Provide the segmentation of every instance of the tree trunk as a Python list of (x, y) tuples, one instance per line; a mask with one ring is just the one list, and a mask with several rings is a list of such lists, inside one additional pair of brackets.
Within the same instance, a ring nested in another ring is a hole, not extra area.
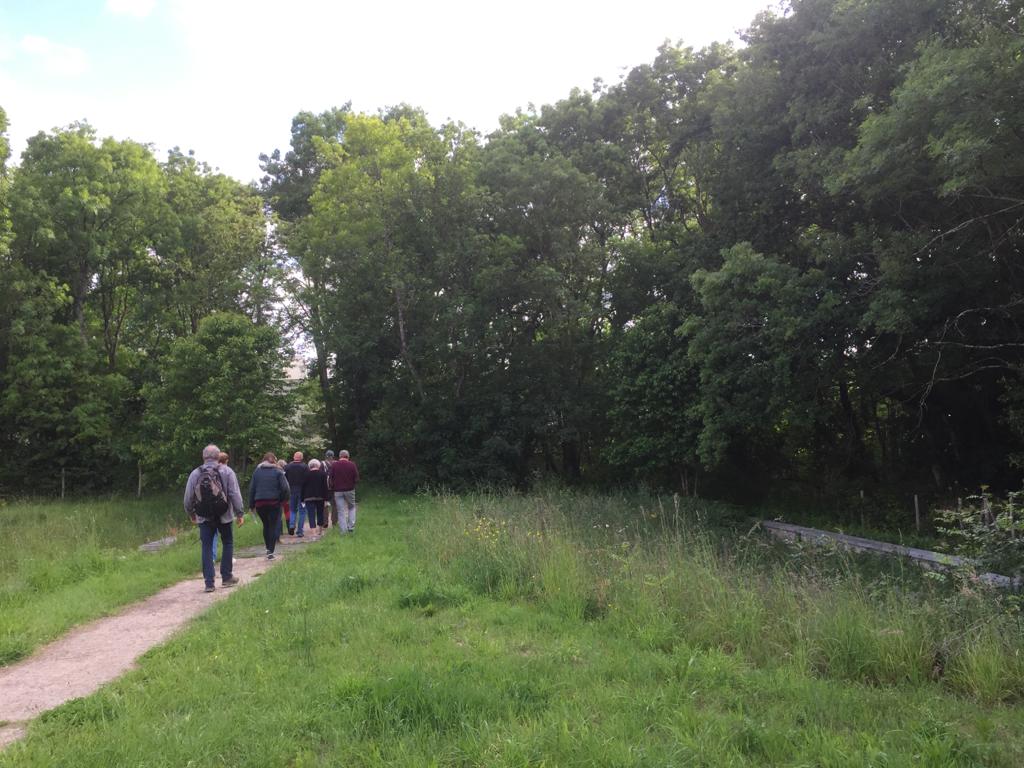
[(563, 440), (561, 444), (563, 463), (563, 473), (566, 478), (571, 481), (577, 481), (581, 476), (580, 452), (579, 445), (577, 440)]
[(425, 393), (421, 378), (412, 359), (408, 349), (404, 317), (402, 294), (400, 287), (396, 284), (393, 288), (396, 305), (399, 336), (401, 357), (407, 366), (413, 379), (421, 402), (425, 401)]
[(335, 410), (330, 384), (327, 367), (326, 353), (322, 340), (314, 339), (314, 346), (316, 354), (316, 361), (318, 380), (324, 405), (330, 439), (332, 447), (336, 447), (340, 444)]
[(864, 450), (862, 432), (857, 416), (852, 404), (846, 379), (839, 378), (839, 398), (848, 429), (847, 445), (848, 443), (847, 466), (859, 470), (863, 469)]

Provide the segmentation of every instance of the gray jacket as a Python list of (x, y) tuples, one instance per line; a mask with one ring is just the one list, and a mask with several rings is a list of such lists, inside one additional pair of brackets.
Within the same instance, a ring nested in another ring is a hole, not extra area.
[[(241, 517), (244, 512), (244, 508), (237, 476), (231, 468), (225, 465), (219, 465), (217, 460), (206, 460), (203, 465), (216, 465), (221, 476), (224, 489), (228, 497), (229, 507), (228, 511), (221, 516), (220, 523), (227, 524), (232, 522), (233, 517)], [(184, 509), (189, 516), (193, 515), (196, 503), (195, 494), (195, 488), (199, 478), (200, 468), (199, 466), (190, 473), (186, 486), (184, 496)]]

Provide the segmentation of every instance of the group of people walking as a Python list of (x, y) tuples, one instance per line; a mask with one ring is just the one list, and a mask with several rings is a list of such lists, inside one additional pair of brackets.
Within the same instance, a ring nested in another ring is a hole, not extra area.
[[(323, 461), (314, 458), (305, 464), (302, 452), (295, 452), (291, 463), (280, 462), (272, 452), (267, 452), (253, 473), (249, 486), (248, 506), (261, 520), (267, 559), (273, 560), (286, 523), (288, 535), (303, 537), (306, 522), (311, 535), (322, 535), (330, 525), (333, 510), (333, 523), (341, 534), (354, 533), (356, 522), (355, 487), (359, 480), (359, 472), (348, 451), (341, 450), (336, 460), (333, 451), (327, 450)], [(237, 477), (228, 464), (228, 455), (212, 444), (203, 450), (203, 464), (191, 471), (185, 488), (184, 507), (191, 520), (199, 526), (205, 589), (211, 593), (215, 588), (216, 538), (222, 540), (221, 573), (222, 586), (232, 586), (239, 581), (232, 573), (233, 559), (233, 520), (240, 526), (245, 522), (245, 510)]]

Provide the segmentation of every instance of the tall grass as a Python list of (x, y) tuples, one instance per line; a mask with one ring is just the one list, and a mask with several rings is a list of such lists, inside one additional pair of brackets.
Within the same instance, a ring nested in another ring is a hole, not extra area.
[(984, 705), (929, 682), (861, 685), (821, 666), (809, 649), (799, 659), (783, 655), (791, 648), (810, 648), (838, 631), (809, 623), (773, 637), (758, 637), (759, 627), (784, 625), (773, 617), (829, 595), (833, 585), (862, 578), (855, 567), (822, 565), (812, 590), (793, 590), (812, 566), (801, 552), (798, 566), (774, 552), (709, 534), (695, 514), (717, 515), (717, 508), (679, 509), (640, 498), (636, 504), (556, 493), (534, 497), (410, 498), (363, 495), (358, 536), (333, 536), (307, 547), (204, 613), (190, 628), (140, 658), (138, 669), (90, 696), (68, 702), (29, 724), (27, 739), (0, 751), (0, 766), (14, 768), (138, 766), (251, 767), (372, 766), (376, 767), (703, 766), (790, 766), (918, 768), (1017, 768), (1024, 763), (1024, 707)]
[(715, 531), (708, 523), (729, 511), (710, 504), (676, 499), (667, 503), (645, 497), (615, 498), (550, 491), (538, 496), (491, 495), (440, 498), (443, 513), (425, 530), (423, 548), (437, 566), (477, 593), (532, 601), (566, 618), (598, 619), (615, 625), (642, 647), (670, 652), (678, 645), (736, 653), (758, 666), (794, 665), (822, 678), (876, 685), (939, 685), (986, 703), (1014, 701), (1024, 697), (1024, 637), (1019, 616), (981, 588), (954, 590), (911, 572), (887, 578), (850, 555), (797, 551), (788, 557), (758, 535), (742, 536)]
[[(0, 504), (0, 601), (0, 665), (12, 663), (74, 625), (105, 614), (200, 570), (197, 536), (184, 519), (179, 496), (169, 495), (142, 499), (28, 500)], [(139, 544), (183, 531), (182, 541), (165, 551), (154, 553), (138, 552)]]

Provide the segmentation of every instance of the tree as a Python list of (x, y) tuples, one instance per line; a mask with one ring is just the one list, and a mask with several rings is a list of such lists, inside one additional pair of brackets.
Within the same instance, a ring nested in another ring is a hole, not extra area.
[(68, 467), (101, 486), (120, 474), (121, 465), (131, 459), (128, 447), (138, 421), (137, 398), (133, 389), (134, 351), (124, 349), (126, 327), (139, 297), (139, 277), (151, 260), (151, 225), (158, 217), (164, 194), (159, 169), (146, 148), (133, 142), (98, 141), (89, 126), (80, 124), (52, 134), (41, 133), (31, 139), (11, 189), (11, 216), (14, 233), (8, 275), (11, 307), (3, 370), (3, 395), (0, 399), (0, 420), (20, 462), (29, 456)]
[(262, 198), (253, 190), (222, 174), (213, 173), (207, 165), (174, 149), (163, 167), (167, 183), (167, 212), (159, 228), (160, 234), (155, 246), (159, 267), (154, 279), (159, 304), (150, 311), (164, 313), (161, 324), (169, 324), (172, 336), (197, 332), (200, 319), (214, 312), (244, 311), (255, 323), (266, 323), (272, 319), (277, 286), (283, 278), (283, 270), (274, 248), (272, 229)]
[(9, 191), (9, 182), (6, 164), (10, 154), (9, 144), (7, 140), (6, 133), (8, 123), (5, 111), (0, 106), (0, 258), (6, 258), (8, 254), (11, 235), (11, 230), (8, 195)]
[(331, 325), (324, 303), (327, 298), (327, 269), (324, 256), (310, 249), (306, 243), (306, 234), (301, 225), (311, 215), (311, 198), (326, 164), (324, 145), (341, 143), (351, 106), (347, 104), (340, 108), (333, 108), (317, 115), (304, 111), (297, 114), (292, 121), (291, 148), (282, 160), (280, 150), (259, 156), (265, 175), (261, 182), (261, 193), (278, 217), (276, 227), (293, 265), (302, 263), (300, 274), (286, 282), (285, 291), (291, 299), (288, 305), (290, 325), (303, 331), (312, 342), (316, 358), (316, 375), (321, 394), (328, 436), (332, 445), (337, 445), (340, 439), (337, 398), (331, 380), (331, 360), (328, 339)]
[(194, 466), (204, 445), (214, 442), (230, 452), (244, 467), (250, 457), (280, 445), (284, 428), (290, 417), (290, 401), (284, 390), (284, 371), (287, 360), (278, 331), (270, 326), (253, 324), (251, 320), (239, 314), (215, 313), (200, 321), (196, 334), (176, 340), (159, 366), (159, 380), (145, 387), (145, 432), (138, 448), (147, 467), (160, 479), (172, 480)]
[(324, 156), (318, 142), (341, 143), (344, 137), (346, 123), (350, 113), (350, 103), (338, 108), (332, 108), (316, 115), (307, 111), (299, 112), (292, 120), (290, 149), (282, 159), (280, 150), (276, 149), (269, 154), (260, 154), (260, 163), (265, 175), (261, 182), (261, 191), (283, 221), (294, 222), (310, 213), (310, 199), (320, 175), (325, 168)]
[(71, 299), (70, 312), (78, 327), (83, 346), (89, 344), (92, 333), (87, 321), (87, 305), (92, 303), (102, 323), (101, 336), (111, 370), (116, 366), (116, 355), (125, 316), (131, 305), (131, 275), (138, 262), (149, 259), (152, 242), (149, 231), (163, 197), (162, 176), (148, 149), (134, 142), (109, 139), (98, 142), (92, 128), (82, 122), (52, 134), (41, 133), (29, 139), (18, 174), (12, 209), (15, 255), (29, 268), (42, 271), (68, 287)]

